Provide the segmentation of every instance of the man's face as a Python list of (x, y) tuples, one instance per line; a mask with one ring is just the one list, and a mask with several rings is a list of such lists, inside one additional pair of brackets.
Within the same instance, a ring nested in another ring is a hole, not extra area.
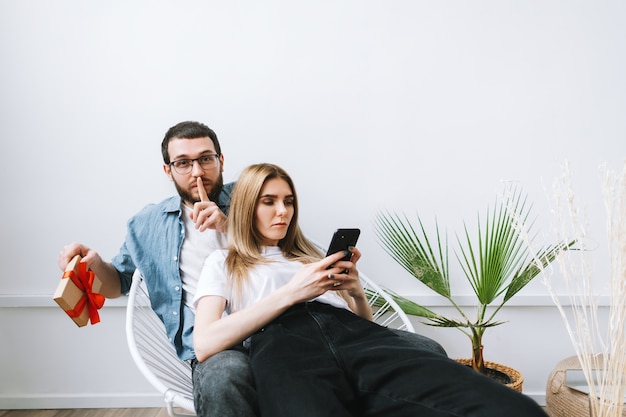
[[(165, 172), (174, 183), (179, 195), (186, 204), (192, 205), (196, 202), (200, 201), (197, 185), (197, 178), (202, 178), (207, 195), (211, 196), (212, 191), (218, 186), (222, 184), (222, 177), (224, 157), (220, 154), (219, 161), (214, 167), (206, 169), (202, 167), (198, 161), (191, 161), (191, 170), (187, 173), (180, 174), (174, 166), (165, 164), (163, 166)], [(215, 155), (216, 151), (212, 140), (208, 137), (190, 139), (180, 138), (175, 138), (170, 141), (168, 145), (168, 152), (171, 162), (183, 160), (192, 160), (206, 156)]]

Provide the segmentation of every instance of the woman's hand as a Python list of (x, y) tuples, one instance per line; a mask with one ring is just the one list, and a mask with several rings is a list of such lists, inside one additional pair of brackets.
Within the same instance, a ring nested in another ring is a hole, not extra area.
[(371, 321), (372, 313), (360, 281), (356, 263), (362, 255), (356, 248), (350, 248), (352, 254), (350, 261), (343, 261), (345, 253), (339, 252), (314, 263), (304, 265), (283, 289), (290, 295), (293, 304), (304, 302), (319, 296), (328, 291), (345, 291), (351, 299), (347, 300), (351, 311)]
[[(359, 277), (358, 271), (356, 267), (356, 262), (360, 259), (361, 255), (360, 251), (354, 247), (349, 250), (352, 254), (350, 261), (340, 261), (333, 265), (331, 269), (332, 278), (328, 277), (335, 282), (330, 290), (344, 290), (351, 298), (348, 302), (351, 310), (356, 314), (368, 320), (373, 320), (372, 312)], [(335, 270), (339, 270), (337, 274), (334, 273)]]
[[(364, 291), (359, 278), (359, 274), (356, 265), (361, 256), (360, 251), (356, 248), (351, 248), (350, 251), (352, 253), (350, 261), (346, 261), (340, 260), (334, 263), (328, 271), (329, 273), (329, 279), (333, 280), (333, 285), (331, 290), (345, 290), (352, 298), (364, 296)], [(330, 257), (324, 258), (329, 260)]]
[[(331, 268), (332, 264), (336, 263), (345, 256), (343, 252), (339, 252), (323, 259), (317, 262), (303, 265), (283, 288), (287, 293), (293, 304), (307, 301), (323, 294), (327, 291), (333, 289), (335, 284), (340, 282), (334, 279), (343, 269), (337, 267)], [(352, 265), (349, 261), (344, 263)]]

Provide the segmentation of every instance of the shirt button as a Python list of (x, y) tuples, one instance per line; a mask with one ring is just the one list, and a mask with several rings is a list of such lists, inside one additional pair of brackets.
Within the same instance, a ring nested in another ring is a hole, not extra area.
[(174, 256), (173, 259), (175, 261), (177, 261), (178, 257), (176, 256)]
[(179, 286), (175, 286), (175, 290), (178, 291), (180, 290), (180, 287)]
[(174, 311), (171, 313), (175, 316), (179, 315), (178, 314), (178, 312)]

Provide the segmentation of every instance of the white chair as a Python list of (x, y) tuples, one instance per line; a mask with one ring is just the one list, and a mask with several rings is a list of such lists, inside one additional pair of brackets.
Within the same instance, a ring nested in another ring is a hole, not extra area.
[[(169, 415), (173, 417), (195, 415), (192, 391), (191, 368), (189, 363), (179, 360), (173, 347), (166, 336), (164, 325), (150, 307), (150, 300), (141, 273), (137, 270), (134, 275), (129, 295), (126, 317), (126, 330), (127, 340), (131, 355), (139, 370), (164, 398)], [(362, 273), (360, 277), (374, 313), (374, 321), (384, 326), (414, 332), (414, 328), (406, 315), (391, 297)]]

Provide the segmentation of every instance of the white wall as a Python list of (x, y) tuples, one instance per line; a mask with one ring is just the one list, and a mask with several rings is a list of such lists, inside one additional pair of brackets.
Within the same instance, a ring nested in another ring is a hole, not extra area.
[[(87, 2), (74, 0), (5, 0), (0, 3), (0, 136), (5, 148), (0, 166), (1, 215), (0, 348), (0, 408), (85, 405), (99, 406), (150, 402), (151, 389), (132, 366), (124, 347), (122, 301), (105, 306), (101, 325), (78, 330), (49, 299), (60, 276), (55, 257), (65, 243), (80, 240), (112, 258), (124, 238), (126, 220), (148, 202), (156, 202), (174, 191), (162, 172), (159, 145), (167, 128), (184, 119), (200, 120), (217, 130), (226, 158), (226, 177), (233, 180), (249, 162), (278, 162), (294, 176), (303, 205), (302, 226), (314, 239), (325, 243), (335, 227), (361, 227), (362, 270), (381, 284), (435, 306), (439, 301), (407, 276), (379, 247), (371, 226), (375, 214), (384, 208), (435, 217), (453, 233), (492, 203), (502, 179), (518, 181), (534, 201), (540, 229), (547, 234), (553, 227), (546, 190), (568, 160), (581, 203), (589, 210), (590, 231), (598, 243), (598, 280), (606, 282), (607, 266), (602, 244), (604, 223), (598, 168), (603, 163), (619, 170), (626, 154), (625, 2), (560, 1), (330, 1), (302, 2), (125, 1)], [(526, 391), (541, 401), (548, 372), (559, 359), (572, 354), (571, 345), (544, 287), (536, 281), (504, 313), (511, 322), (489, 332), (486, 356), (518, 365), (527, 378)], [(98, 382), (75, 384), (84, 370), (73, 357), (92, 351), (97, 364), (106, 363)], [(433, 335), (455, 355), (469, 355), (451, 330), (420, 327), (420, 331)], [(458, 280), (454, 291), (464, 294), (468, 289)], [(69, 378), (59, 378), (59, 369), (68, 369)]]

